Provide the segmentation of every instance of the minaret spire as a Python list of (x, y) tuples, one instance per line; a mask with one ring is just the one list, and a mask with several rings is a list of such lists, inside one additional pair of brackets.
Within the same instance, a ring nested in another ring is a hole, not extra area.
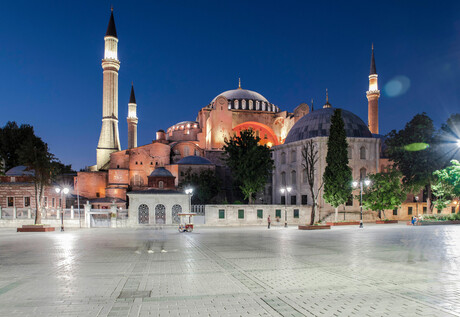
[(137, 113), (137, 107), (134, 90), (133, 83), (132, 81), (132, 83), (130, 97), (128, 105), (128, 115), (127, 119), (128, 129), (128, 149), (135, 148), (137, 147), (137, 126), (138, 122)]
[(314, 110), (314, 102), (313, 104), (314, 101), (312, 97), (311, 102), (311, 112), (315, 111)]
[(328, 90), (326, 87), (326, 102), (323, 106), (323, 108), (331, 108), (332, 106), (329, 102), (328, 94)]
[(238, 89), (242, 89), (241, 86), (241, 78), (239, 78), (239, 84)]
[(106, 169), (110, 159), (110, 154), (120, 150), (120, 145), (118, 127), (118, 73), (120, 66), (120, 62), (118, 59), (118, 41), (113, 13), (112, 9), (106, 34), (104, 38), (105, 44), (104, 59), (102, 60), (103, 76), (103, 93), (102, 126), (99, 140), (97, 148), (97, 170)]
[(369, 85), (369, 89), (366, 94), (368, 101), (368, 126), (371, 133), (375, 134), (379, 134), (378, 113), (378, 100), (380, 95), (380, 91), (378, 89), (378, 77), (376, 69), (374, 53), (374, 46), (372, 42), (371, 64), (370, 66)]

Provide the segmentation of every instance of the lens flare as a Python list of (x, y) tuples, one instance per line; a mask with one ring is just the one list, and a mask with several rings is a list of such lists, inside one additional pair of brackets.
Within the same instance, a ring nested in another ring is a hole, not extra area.
[(429, 144), (425, 143), (414, 143), (404, 146), (404, 149), (407, 151), (421, 151), (426, 149), (429, 148)]
[(402, 76), (397, 76), (392, 79), (384, 86), (384, 90), (385, 94), (389, 97), (396, 97), (402, 95), (407, 92), (407, 91), (410, 87), (410, 81), (408, 77), (400, 75)]

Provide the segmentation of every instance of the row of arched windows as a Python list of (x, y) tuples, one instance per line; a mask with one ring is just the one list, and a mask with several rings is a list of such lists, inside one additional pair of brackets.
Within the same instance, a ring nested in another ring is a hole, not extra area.
[(257, 101), (241, 99), (243, 100), (235, 100), (232, 102), (234, 103), (230, 102), (228, 108), (231, 109), (243, 109), (264, 111), (277, 112), (279, 111), (279, 108), (274, 105), (271, 104), (266, 102), (261, 102), (257, 100), (255, 100)]
[[(367, 150), (365, 146), (361, 146), (359, 151), (360, 155), (360, 159), (365, 160), (367, 159)], [(290, 162), (292, 163), (296, 162), (297, 158), (297, 152), (296, 150), (292, 150), (290, 153)], [(286, 164), (287, 160), (287, 154), (284, 152), (282, 152), (281, 155), (281, 164)], [(354, 149), (350, 146), (349, 148), (348, 146), (348, 159), (352, 159), (353, 158), (352, 153), (352, 149)]]
[[(149, 207), (145, 204), (141, 204), (138, 208), (138, 220), (139, 224), (149, 224), (150, 220)], [(155, 207), (155, 213), (154, 215), (156, 224), (166, 224), (166, 207), (162, 204), (157, 204)], [(176, 204), (172, 206), (172, 223), (180, 223), (179, 215), (182, 211), (182, 205)]]
[[(281, 184), (282, 186), (291, 185), (295, 186), (297, 182), (297, 174), (296, 170), (292, 170), (290, 173), (290, 182), (288, 185), (287, 180), (287, 176), (286, 172), (282, 171), (280, 175), (281, 177)], [(362, 179), (366, 178), (367, 173), (367, 169), (363, 167), (360, 170), (359, 178)], [(307, 173), (306, 169), (303, 169), (302, 174), (302, 181), (303, 183), (307, 183)], [(353, 169), (352, 171), (351, 169), (352, 173), (353, 175)]]

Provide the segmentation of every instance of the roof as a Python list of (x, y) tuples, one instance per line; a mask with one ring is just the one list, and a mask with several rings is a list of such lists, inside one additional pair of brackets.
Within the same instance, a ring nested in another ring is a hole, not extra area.
[(30, 169), (26, 166), (24, 166), (20, 165), (12, 168), (5, 173), (6, 176), (34, 176), (35, 173), (34, 170), (28, 170)]
[[(330, 135), (331, 118), (336, 108), (324, 108), (316, 110), (302, 117), (291, 129), (285, 141), (285, 144), (315, 137), (328, 136)], [(351, 112), (342, 109), (342, 118), (344, 122), (345, 131), (347, 137), (357, 137), (372, 138), (372, 135), (365, 123), (357, 116)]]
[(130, 96), (129, 103), (136, 104), (135, 94), (134, 91), (133, 84), (132, 84)]
[(377, 74), (375, 62), (374, 55), (374, 49), (372, 44), (371, 64), (370, 67), (370, 75)]
[(229, 100), (241, 99), (252, 100), (256, 100), (269, 103), (268, 102), (268, 100), (262, 95), (256, 92), (249, 90), (238, 88), (239, 89), (229, 90), (224, 92), (220, 94), (213, 99), (211, 103), (215, 101), (219, 96), (223, 96), (227, 98)]
[(111, 36), (117, 38), (118, 38), (117, 35), (114, 18), (113, 13), (113, 9), (112, 9), (110, 18), (106, 33), (106, 36)]
[(125, 203), (126, 201), (119, 198), (103, 197), (105, 198), (98, 198), (89, 200), (91, 204), (92, 203)]
[(127, 193), (128, 195), (131, 194), (181, 194), (186, 195), (184, 192), (176, 190), (168, 189), (149, 189), (145, 190), (133, 191)]
[(212, 165), (213, 163), (209, 160), (203, 157), (197, 156), (187, 156), (178, 161), (177, 164), (186, 165)]
[(174, 177), (171, 172), (166, 169), (163, 167), (157, 167), (150, 175), (150, 177)]

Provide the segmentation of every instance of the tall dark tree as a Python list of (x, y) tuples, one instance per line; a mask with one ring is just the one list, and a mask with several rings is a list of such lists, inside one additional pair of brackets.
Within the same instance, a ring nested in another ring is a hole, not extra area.
[(335, 221), (338, 221), (338, 207), (346, 203), (351, 195), (352, 191), (352, 175), (350, 167), (348, 165), (348, 144), (344, 127), (344, 123), (341, 114), (341, 109), (335, 109), (331, 119), (330, 133), (327, 144), (328, 148), (327, 152), (326, 161), (327, 166), (323, 175), (324, 187), (323, 199), (335, 208)]
[(315, 179), (317, 172), (317, 168), (316, 166), (319, 159), (318, 151), (313, 139), (309, 139), (302, 149), (303, 160), (302, 164), (306, 172), (306, 176), (308, 185), (312, 199), (312, 208), (311, 212), (310, 225), (313, 225), (316, 214), (317, 199), (322, 187), (324, 183), (320, 178), (319, 186), (315, 189)]
[(225, 140), (224, 150), (226, 155), (224, 159), (231, 170), (234, 179), (241, 184), (240, 188), (246, 199), (252, 204), (256, 194), (263, 189), (270, 174), (273, 168), (274, 163), (271, 157), (271, 149), (264, 145), (259, 145), (260, 138), (256, 136), (252, 129), (249, 129), (241, 131), (239, 136), (235, 135), (229, 140)]
[(214, 171), (209, 169), (203, 170), (198, 173), (193, 173), (191, 169), (187, 170), (184, 176), (184, 180), (181, 182), (180, 187), (184, 188), (189, 186), (194, 188), (193, 196), (193, 200), (199, 203), (204, 204), (210, 203), (210, 200), (218, 194), (221, 187), (221, 181)]
[(21, 146), (30, 139), (35, 136), (33, 127), (29, 125), (25, 124), (18, 126), (16, 122), (9, 121), (4, 127), (0, 128), (0, 161), (4, 159), (4, 170), (7, 171), (12, 168), (21, 164), (19, 159), (19, 155), (18, 151)]
[(403, 175), (402, 180), (407, 190), (411, 192), (417, 192), (426, 186), (428, 194), (427, 203), (431, 208), (431, 184), (433, 180), (433, 173), (439, 166), (439, 161), (435, 149), (436, 148), (435, 129), (432, 120), (424, 113), (415, 115), (410, 122), (406, 124), (405, 128), (399, 131), (394, 130), (389, 133), (385, 142), (387, 146), (387, 153), (390, 160)]
[(34, 171), (33, 179), (34, 183), (36, 208), (35, 219), (35, 224), (41, 224), (41, 206), (44, 190), (46, 186), (50, 185), (51, 181), (60, 173), (62, 164), (59, 164), (53, 154), (49, 152), (48, 145), (42, 141), (39, 137), (32, 136), (25, 141), (17, 151), (20, 164), (27, 166)]

